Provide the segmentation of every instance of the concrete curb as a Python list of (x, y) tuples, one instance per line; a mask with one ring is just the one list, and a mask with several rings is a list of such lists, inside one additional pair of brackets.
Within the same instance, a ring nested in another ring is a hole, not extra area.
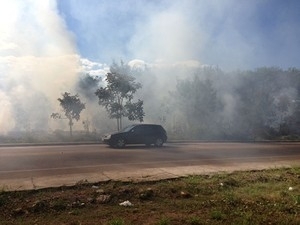
[(167, 179), (171, 179), (195, 175), (207, 175), (219, 173), (230, 173), (236, 171), (265, 170), (265, 169), (284, 168), (294, 167), (300, 165), (300, 160), (289, 161), (266, 162), (260, 163), (255, 162), (247, 163), (234, 163), (223, 166), (212, 165), (190, 166), (171, 167), (151, 168), (147, 168), (139, 170), (127, 169), (122, 168), (122, 171), (104, 171), (96, 173), (76, 174), (61, 175), (44, 177), (31, 177), (25, 178), (0, 180), (0, 189), (6, 191), (10, 191), (33, 190), (66, 186), (73, 186), (82, 183), (95, 183), (111, 181), (134, 182), (138, 182), (157, 181)]

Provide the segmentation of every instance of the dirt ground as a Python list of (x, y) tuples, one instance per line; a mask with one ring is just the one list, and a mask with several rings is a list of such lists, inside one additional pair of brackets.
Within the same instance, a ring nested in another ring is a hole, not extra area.
[(209, 175), (201, 175), (157, 181), (139, 182), (127, 182), (109, 181), (97, 183), (89, 183), (83, 180), (73, 186), (24, 191), (0, 191), (0, 225), (25, 224), (66, 224), (70, 225), (89, 224), (170, 224), (189, 224), (193, 225), (202, 224), (300, 224), (300, 167), (278, 169), (242, 171), (230, 173), (217, 173)]

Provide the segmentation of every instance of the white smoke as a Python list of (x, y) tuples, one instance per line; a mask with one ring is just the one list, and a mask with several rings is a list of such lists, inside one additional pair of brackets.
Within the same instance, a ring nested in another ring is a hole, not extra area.
[(228, 0), (224, 1), (216, 0), (190, 0), (186, 1), (178, 0), (154, 1), (142, 0), (138, 1), (132, 0), (122, 1), (124, 0), (104, 1), (93, 0), (85, 1), (75, 1), (65, 0), (60, 2), (62, 10), (72, 22), (73, 30), (79, 38), (85, 56), (91, 56), (93, 60), (109, 63), (114, 59), (128, 61), (135, 59), (141, 59), (151, 63), (161, 61), (169, 63), (190, 60), (198, 60), (203, 64), (216, 65), (227, 71), (239, 69), (251, 69), (263, 66), (277, 66), (285, 68), (299, 66), (296, 55), (300, 46), (297, 40), (300, 30), (298, 25), (299, 17), (299, 2), (290, 0), (289, 3), (254, 0), (250, 1)]
[(0, 113), (0, 121), (1, 133), (5, 133), (12, 129), (48, 129), (48, 124), (51, 112), (57, 104), (57, 99), (64, 91), (71, 91), (76, 81), (79, 68), (79, 56), (77, 55), (72, 35), (66, 28), (65, 24), (57, 12), (56, 1), (52, 0), (24, 0), (24, 1), (12, 0), (8, 1), (0, 0), (0, 49), (0, 100), (1, 104)]
[[(300, 15), (293, 4), (272, 5), (269, 1), (257, 1), (241, 2), (236, 0), (220, 1), (191, 0), (187, 1), (176, 0), (168, 1), (125, 1), (121, 0), (107, 1), (92, 0), (88, 1), (28, 0), (0, 0), (0, 134), (13, 129), (49, 128), (49, 113), (59, 111), (57, 98), (65, 91), (73, 92), (80, 74), (88, 73), (92, 76), (98, 77), (106, 74), (112, 61), (122, 59), (132, 67), (142, 70), (150, 66), (153, 72), (142, 77), (146, 83), (143, 88), (149, 99), (155, 94), (160, 94), (162, 99), (171, 88), (175, 88), (177, 79), (190, 74), (190, 70), (209, 65), (216, 65), (225, 70), (243, 69), (273, 65), (286, 67), (299, 65), (297, 58), (299, 44), (298, 40), (299, 28), (295, 14)], [(81, 52), (76, 50), (75, 38)], [(270, 14), (261, 13), (267, 10)], [(85, 55), (83, 60), (79, 54)], [(232, 101), (229, 95), (226, 99)], [(277, 11), (272, 10), (273, 5)], [(151, 91), (151, 85), (155, 86)]]

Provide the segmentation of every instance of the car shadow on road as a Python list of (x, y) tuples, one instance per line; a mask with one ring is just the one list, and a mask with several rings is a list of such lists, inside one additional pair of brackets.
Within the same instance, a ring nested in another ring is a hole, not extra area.
[(164, 152), (168, 151), (172, 151), (174, 153), (178, 151), (176, 150), (178, 147), (174, 145), (170, 145), (166, 144), (160, 147), (158, 147), (151, 145), (152, 146), (138, 145), (126, 145), (125, 147), (121, 148), (119, 148), (107, 146), (107, 148), (115, 150), (121, 150), (119, 151), (130, 150), (140, 150), (149, 151), (147, 150), (154, 151), (164, 151)]

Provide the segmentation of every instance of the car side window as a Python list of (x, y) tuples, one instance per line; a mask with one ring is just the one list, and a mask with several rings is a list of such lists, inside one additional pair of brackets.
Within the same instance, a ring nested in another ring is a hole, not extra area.
[(138, 125), (140, 126), (136, 126), (129, 131), (132, 133), (144, 135), (155, 135), (160, 133), (160, 131), (159, 127), (154, 126)]
[(138, 127), (134, 127), (132, 130), (132, 132), (137, 133), (135, 134), (140, 134), (142, 131), (142, 127), (140, 126), (136, 126)]
[(148, 127), (146, 126), (142, 126), (141, 128), (141, 132), (143, 135), (147, 135), (149, 132), (148, 131)]

